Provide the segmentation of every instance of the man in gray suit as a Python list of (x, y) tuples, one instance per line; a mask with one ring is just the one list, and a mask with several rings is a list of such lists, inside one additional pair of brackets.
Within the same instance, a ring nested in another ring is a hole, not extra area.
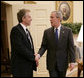
[(70, 69), (71, 71), (74, 67), (75, 58), (74, 45), (72, 32), (70, 28), (65, 27), (61, 25), (62, 17), (62, 15), (60, 11), (53, 11), (51, 14), (50, 19), (51, 25), (52, 27), (48, 29), (45, 30), (44, 33), (42, 42), (41, 47), (39, 50), (38, 55), (37, 53), (35, 58), (37, 62), (40, 58), (45, 52), (47, 49), (47, 61), (46, 59), (47, 64), (47, 68), (49, 71), (50, 77), (64, 77), (66, 76), (66, 72), (68, 67), (68, 63), (70, 63)]

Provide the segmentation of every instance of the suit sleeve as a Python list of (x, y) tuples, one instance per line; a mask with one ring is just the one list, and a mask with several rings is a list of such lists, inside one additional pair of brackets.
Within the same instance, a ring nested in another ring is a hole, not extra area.
[(11, 47), (13, 51), (15, 51), (16, 54), (21, 56), (28, 60), (33, 61), (34, 61), (34, 56), (32, 52), (25, 46), (22, 39), (22, 35), (21, 34), (17, 28), (13, 28), (11, 32), (10, 38), (11, 40)]
[(44, 31), (43, 40), (42, 38), (41, 48), (39, 49), (38, 54), (40, 54), (41, 57), (45, 52), (47, 48), (47, 37), (46, 39), (47, 35), (46, 37), (46, 31)]
[(68, 34), (69, 38), (69, 40), (68, 44), (69, 42), (68, 47), (69, 57), (69, 61), (70, 63), (75, 62), (75, 52), (74, 43), (72, 31), (70, 28), (69, 32), (69, 36)]

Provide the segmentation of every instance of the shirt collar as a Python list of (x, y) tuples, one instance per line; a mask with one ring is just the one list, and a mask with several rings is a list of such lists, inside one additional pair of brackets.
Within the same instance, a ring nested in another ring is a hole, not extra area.
[(23, 24), (21, 23), (20, 23), (23, 28), (25, 31), (26, 32), (27, 27)]
[(60, 30), (61, 26), (61, 23), (60, 26), (56, 29)]
[[(60, 30), (61, 26), (61, 24), (60, 24), (57, 29)], [(55, 32), (56, 28), (56, 26), (54, 29)]]

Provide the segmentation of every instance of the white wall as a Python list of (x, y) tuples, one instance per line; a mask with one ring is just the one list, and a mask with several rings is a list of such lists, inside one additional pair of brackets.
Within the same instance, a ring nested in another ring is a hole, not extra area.
[(83, 24), (83, 1), (74, 1), (73, 4), (73, 22), (82, 22)]
[[(55, 10), (55, 1), (33, 1), (37, 3), (35, 4), (47, 4), (51, 6), (53, 10), (54, 8)], [(24, 4), (24, 1), (2, 1), (4, 2), (12, 5), (15, 4)]]
[(38, 4), (44, 4), (55, 5), (55, 1), (34, 1)]
[(57, 1), (34, 1), (38, 4), (44, 4), (49, 5), (53, 8), (52, 9), (56, 10), (55, 9), (56, 4), (54, 3)]
[[(83, 23), (83, 1), (73, 1), (73, 21), (74, 23), (79, 22)], [(56, 3), (55, 5), (55, 2), (57, 1), (34, 1), (38, 4), (48, 4), (53, 6), (51, 7), (55, 10)]]
[(4, 2), (12, 5), (15, 4), (24, 4), (24, 1), (2, 1)]
[[(83, 1), (73, 1), (73, 21), (74, 23), (79, 22), (83, 23)], [(54, 3), (57, 1), (35, 1), (37, 5), (38, 4), (46, 4), (47, 6), (47, 4), (51, 6), (54, 11), (55, 9), (56, 4)], [(24, 4), (24, 1), (3, 1), (10, 4), (12, 5), (15, 4)]]

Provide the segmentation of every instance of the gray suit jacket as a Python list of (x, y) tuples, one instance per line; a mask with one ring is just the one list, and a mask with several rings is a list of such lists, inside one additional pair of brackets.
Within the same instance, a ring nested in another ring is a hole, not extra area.
[(47, 66), (48, 71), (49, 70), (53, 70), (56, 66), (57, 65), (59, 71), (63, 71), (67, 69), (68, 65), (68, 62), (75, 62), (75, 55), (74, 46), (73, 37), (71, 29), (63, 26), (61, 26), (60, 35), (58, 42), (59, 43), (56, 43), (54, 31), (54, 28), (52, 27), (44, 31), (43, 40), (42, 41), (41, 48), (40, 48), (38, 53), (42, 56), (47, 49), (47, 60), (46, 58)]

